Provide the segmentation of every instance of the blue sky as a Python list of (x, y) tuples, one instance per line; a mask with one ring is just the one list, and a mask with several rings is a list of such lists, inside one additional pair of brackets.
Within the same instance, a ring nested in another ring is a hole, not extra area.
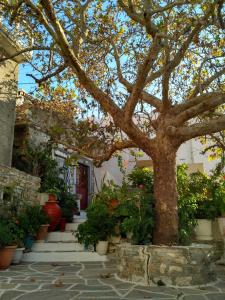
[(19, 69), (18, 86), (20, 90), (22, 89), (27, 92), (29, 92), (36, 87), (35, 81), (30, 77), (25, 75), (28, 73), (33, 73), (32, 67), (28, 64), (23, 64), (25, 65), (21, 65), (20, 64)]

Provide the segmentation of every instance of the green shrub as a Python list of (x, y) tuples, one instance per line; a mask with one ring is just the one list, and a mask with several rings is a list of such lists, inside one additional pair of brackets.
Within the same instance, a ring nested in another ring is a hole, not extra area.
[(5, 248), (3, 247), (15, 245), (17, 244), (17, 229), (18, 231), (16, 224), (7, 220), (2, 219), (0, 222), (0, 248)]
[(127, 197), (122, 201), (118, 207), (115, 212), (117, 217), (120, 222), (120, 226), (122, 234), (131, 233), (131, 240), (133, 244), (146, 244), (152, 242), (152, 234), (154, 222), (153, 203), (153, 195), (142, 190), (138, 189), (134, 189), (128, 191), (126, 195)]
[(24, 232), (26, 236), (28, 236), (35, 237), (41, 225), (48, 224), (49, 222), (49, 218), (45, 213), (40, 205), (27, 205), (18, 217), (18, 223), (20, 227)]
[(145, 189), (149, 192), (153, 193), (153, 171), (152, 171), (148, 168), (143, 168), (143, 169), (135, 167), (132, 171), (128, 176), (128, 180), (129, 180), (133, 187), (137, 187), (140, 185), (144, 185)]
[(116, 222), (116, 220), (114, 216), (110, 214), (108, 207), (103, 203), (99, 202), (95, 202), (90, 205), (87, 210), (87, 221), (83, 223), (78, 226), (78, 230), (76, 235), (80, 243), (84, 243), (86, 245), (96, 245), (98, 241), (105, 241), (113, 232)]

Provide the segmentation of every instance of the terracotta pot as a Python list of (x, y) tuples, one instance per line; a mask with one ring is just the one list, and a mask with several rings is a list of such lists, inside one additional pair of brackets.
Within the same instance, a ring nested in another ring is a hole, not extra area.
[(57, 202), (48, 201), (44, 206), (43, 208), (46, 213), (49, 216), (50, 220), (50, 224), (48, 229), (49, 231), (53, 231), (57, 228), (56, 227), (60, 222), (62, 214), (60, 206), (57, 203)]
[(48, 234), (48, 232), (49, 224), (44, 224), (43, 226), (42, 224), (37, 234), (36, 238), (37, 242), (41, 242), (45, 241)]
[(12, 261), (12, 264), (18, 264), (21, 262), (23, 255), (23, 250), (24, 252), (25, 248), (17, 248), (14, 253)]
[(111, 199), (110, 202), (110, 208), (112, 209), (116, 209), (117, 208), (119, 204), (119, 200), (117, 199)]
[(6, 246), (8, 247), (1, 248), (0, 251), (0, 269), (7, 269), (11, 263), (13, 258), (14, 253), (17, 247), (18, 246)]
[(55, 194), (48, 194), (48, 202), (56, 202), (57, 200), (57, 198)]
[(60, 231), (63, 232), (65, 231), (66, 223), (66, 218), (61, 218), (60, 225)]

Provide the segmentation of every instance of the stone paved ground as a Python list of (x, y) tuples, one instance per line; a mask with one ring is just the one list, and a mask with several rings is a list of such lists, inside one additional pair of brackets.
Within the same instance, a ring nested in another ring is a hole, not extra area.
[(183, 300), (225, 300), (225, 267), (217, 266), (218, 280), (215, 282), (205, 287), (193, 288), (150, 287), (146, 287), (125, 282), (116, 279), (115, 272), (115, 266), (112, 260), (111, 262), (68, 263), (54, 264), (39, 263), (27, 264), (23, 264), (16, 266), (11, 266), (9, 270), (0, 271), (0, 300), (56, 300), (91, 299), (95, 300), (100, 299), (106, 299), (110, 300), (119, 299), (130, 299), (141, 300), (147, 299)]

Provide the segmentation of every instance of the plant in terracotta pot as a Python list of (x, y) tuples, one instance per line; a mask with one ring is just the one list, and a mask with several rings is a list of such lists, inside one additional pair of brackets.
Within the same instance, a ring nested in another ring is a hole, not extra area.
[(63, 222), (68, 223), (74, 222), (73, 221), (74, 211), (78, 209), (77, 201), (79, 196), (72, 194), (66, 190), (61, 190), (63, 191), (60, 191), (58, 199), (59, 200), (59, 204), (61, 208), (62, 212), (62, 219), (64, 219), (65, 220), (61, 220), (61, 225), (60, 227), (61, 231), (65, 231), (63, 229)]
[(115, 210), (116, 208), (119, 204), (120, 203), (121, 193), (120, 194), (121, 189), (119, 186), (115, 185), (113, 181), (108, 181), (107, 183), (103, 182), (101, 186), (101, 190), (97, 193), (94, 196), (92, 200), (94, 202), (101, 202), (105, 204), (109, 207), (110, 210)]
[(10, 222), (3, 219), (1, 219), (0, 222), (0, 269), (6, 269), (11, 264), (13, 257), (15, 251), (17, 246), (16, 243), (15, 228), (15, 224), (11, 223)]
[[(106, 204), (99, 202), (95, 202), (90, 205), (87, 210), (87, 221), (83, 223), (78, 226), (78, 230), (76, 235), (80, 243), (84, 243), (86, 245), (93, 245), (97, 252), (101, 255), (106, 254), (108, 246), (108, 240), (107, 242), (108, 237), (112, 234), (116, 223), (116, 218), (110, 213), (108, 208)], [(99, 244), (105, 245), (103, 250), (100, 249), (101, 245)], [(105, 243), (98, 243), (103, 242)]]
[(37, 208), (37, 213), (39, 213), (39, 222), (40, 226), (37, 233), (36, 237), (36, 241), (39, 242), (45, 241), (46, 238), (48, 234), (48, 230), (50, 219), (48, 215), (45, 212), (41, 206), (40, 205), (39, 210)]
[(24, 231), (24, 244), (27, 250), (31, 250), (34, 240), (41, 226), (40, 217), (41, 215), (45, 216), (40, 205), (26, 205), (21, 212), (18, 217), (18, 221), (20, 225), (20, 226)]
[(128, 176), (128, 179), (130, 183), (131, 183), (133, 187), (137, 187), (141, 189), (144, 189), (151, 193), (153, 193), (153, 171), (150, 169), (146, 167), (147, 168), (141, 168), (135, 167)]

